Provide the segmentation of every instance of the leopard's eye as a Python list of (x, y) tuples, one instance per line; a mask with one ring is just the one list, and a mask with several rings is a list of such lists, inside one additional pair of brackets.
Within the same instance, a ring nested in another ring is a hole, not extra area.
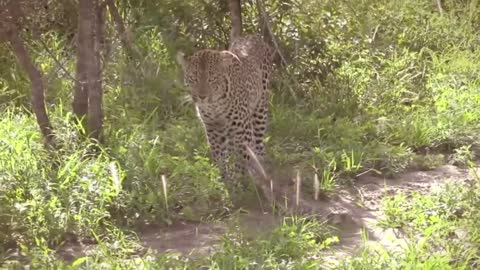
[(184, 81), (186, 85), (194, 85), (195, 83), (195, 78), (197, 77), (193, 76), (184, 76)]

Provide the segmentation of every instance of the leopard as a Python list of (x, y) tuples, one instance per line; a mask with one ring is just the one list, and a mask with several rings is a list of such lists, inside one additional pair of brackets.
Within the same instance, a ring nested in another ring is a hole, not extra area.
[[(183, 52), (177, 53), (177, 61), (183, 70), (183, 80), (189, 91), (196, 109), (197, 115), (203, 125), (213, 161), (219, 169), (223, 179), (233, 179), (244, 176), (252, 171), (251, 164), (252, 154), (249, 154), (249, 148), (262, 163), (266, 154), (265, 139), (269, 110), (269, 85), (274, 68), (274, 62), (275, 50), (258, 35), (247, 35), (233, 39), (228, 50), (201, 49), (189, 56), (185, 56)], [(229, 161), (233, 159), (233, 165), (229, 166)]]

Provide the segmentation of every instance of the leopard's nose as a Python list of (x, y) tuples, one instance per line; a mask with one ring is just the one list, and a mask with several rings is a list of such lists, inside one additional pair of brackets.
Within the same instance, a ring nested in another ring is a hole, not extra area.
[(198, 95), (198, 98), (201, 100), (203, 100), (207, 97), (203, 95), (202, 95)]

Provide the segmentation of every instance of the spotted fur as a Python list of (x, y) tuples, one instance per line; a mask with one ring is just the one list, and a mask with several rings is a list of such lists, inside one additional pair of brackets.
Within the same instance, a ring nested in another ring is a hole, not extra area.
[[(233, 178), (239, 173), (245, 173), (249, 166), (250, 157), (247, 152), (247, 144), (262, 161), (265, 154), (264, 138), (267, 127), (268, 105), (269, 97), (268, 86), (273, 67), (274, 50), (259, 37), (253, 35), (236, 39), (232, 43), (229, 51), (201, 50), (188, 57), (179, 54), (177, 58), (183, 69), (185, 83), (189, 88), (200, 119), (204, 125), (213, 160), (220, 169), (224, 178)], [(233, 171), (228, 167), (228, 160), (234, 156), (236, 160)]]

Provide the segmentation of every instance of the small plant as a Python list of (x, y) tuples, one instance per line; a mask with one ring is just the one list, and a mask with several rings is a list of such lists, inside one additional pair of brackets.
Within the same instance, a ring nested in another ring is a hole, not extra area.
[(336, 184), (334, 169), (335, 170), (334, 166), (333, 168), (329, 166), (328, 168), (324, 169), (322, 174), (322, 178), (320, 182), (320, 188), (322, 191), (329, 192), (333, 191), (334, 188)]
[(362, 167), (362, 162), (363, 153), (360, 153), (359, 157), (352, 149), (348, 154), (344, 149), (341, 156), (341, 158), (342, 170), (347, 174), (352, 175), (358, 172)]
[(385, 214), (385, 217), (379, 221), (379, 225), (386, 228), (401, 228), (410, 222), (412, 218), (409, 213), (405, 207), (407, 201), (407, 197), (402, 193), (401, 193), (393, 197), (388, 197), (384, 199), (383, 204), (383, 210)]
[(462, 146), (458, 148), (454, 149), (454, 152), (450, 157), (449, 163), (458, 166), (466, 166), (474, 160), (475, 156), (474, 152), (471, 149), (471, 145), (466, 145), (468, 146)]
[(413, 167), (420, 170), (432, 170), (439, 167), (440, 166), (445, 164), (445, 156), (442, 154), (427, 154), (425, 155), (414, 155), (412, 159), (412, 162), (411, 167)]
[(209, 265), (217, 269), (246, 269), (252, 267), (259, 269), (282, 269), (286, 268), (305, 269), (317, 269), (321, 264), (321, 258), (318, 252), (325, 249), (329, 248), (331, 244), (338, 242), (338, 238), (330, 235), (328, 228), (323, 224), (316, 221), (305, 218), (293, 217), (286, 217), (280, 226), (254, 240), (247, 240), (241, 232), (236, 231), (227, 235), (224, 239), (220, 251), (207, 260)]

